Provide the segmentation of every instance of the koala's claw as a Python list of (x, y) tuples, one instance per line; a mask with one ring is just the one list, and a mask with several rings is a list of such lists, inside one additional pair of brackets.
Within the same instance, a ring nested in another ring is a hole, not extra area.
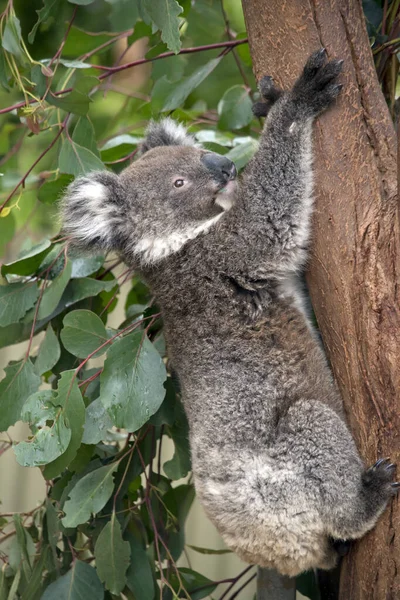
[(260, 79), (258, 83), (258, 87), (260, 94), (263, 100), (255, 103), (252, 108), (253, 112), (256, 117), (266, 117), (271, 107), (282, 94), (282, 90), (275, 86), (272, 76), (265, 76)]
[(391, 488), (394, 495), (395, 495), (399, 492), (400, 488), (400, 482), (395, 482), (391, 483)]
[(364, 472), (363, 477), (363, 483), (371, 492), (374, 490), (387, 497), (398, 493), (400, 486), (400, 482), (391, 482), (396, 469), (396, 465), (390, 462), (390, 457), (380, 459), (371, 467)]
[(298, 111), (302, 111), (305, 117), (311, 116), (315, 116), (327, 108), (339, 94), (343, 86), (335, 81), (342, 71), (344, 60), (333, 60), (329, 62), (326, 61), (326, 51), (322, 49), (313, 53), (308, 60), (305, 66), (302, 74), (295, 84), (291, 94)]

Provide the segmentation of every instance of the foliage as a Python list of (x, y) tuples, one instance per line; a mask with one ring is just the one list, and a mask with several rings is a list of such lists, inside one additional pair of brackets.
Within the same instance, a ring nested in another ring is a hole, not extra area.
[[(210, 597), (220, 584), (181, 564), (185, 543), (184, 525), (194, 498), (188, 443), (188, 427), (173, 377), (168, 371), (160, 315), (146, 286), (115, 256), (75, 256), (70, 250), (57, 221), (57, 199), (73, 178), (93, 169), (110, 169), (118, 173), (133, 160), (148, 120), (164, 112), (186, 123), (197, 139), (210, 149), (230, 156), (241, 169), (254, 154), (260, 124), (252, 118), (251, 104), (256, 92), (239, 0), (150, 0), (36, 0), (28, 5), (24, 0), (9, 0), (0, 18), (0, 100), (0, 254), (4, 255), (0, 278), (0, 348), (24, 341), (23, 357), (10, 362), (0, 383), (0, 431), (22, 420), (30, 425), (31, 437), (14, 445), (3, 436), (0, 453), (12, 448), (20, 465), (40, 468), (48, 484), (44, 503), (25, 514), (0, 519), (8, 547), (0, 577), (0, 599), (121, 598), (140, 600)], [(372, 21), (375, 32), (382, 28), (382, 6), (374, 1)], [(300, 578), (298, 587), (316, 597), (312, 575)], [(392, 48), (386, 35), (374, 38), (374, 50)], [(231, 597), (249, 568), (228, 581)], [(125, 295), (125, 316), (116, 323), (114, 309)], [(167, 460), (162, 450), (168, 437), (174, 445), (173, 455)], [(198, 553), (217, 553), (222, 551), (192, 547)], [(145, 57), (131, 59), (132, 47)], [(391, 11), (384, 17), (393, 26)]]

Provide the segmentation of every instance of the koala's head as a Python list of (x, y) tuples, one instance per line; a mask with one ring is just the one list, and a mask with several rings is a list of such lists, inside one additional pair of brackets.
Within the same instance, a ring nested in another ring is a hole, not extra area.
[(199, 147), (182, 126), (168, 118), (158, 123), (151, 123), (142, 146), (142, 156), (119, 175), (104, 171), (93, 173), (78, 179), (70, 185), (62, 202), (63, 231), (70, 237), (73, 245), (85, 250), (118, 250), (134, 261), (144, 264), (154, 263), (177, 251), (190, 240), (209, 231), (234, 204), (236, 192), (236, 170), (234, 164), (227, 158)]

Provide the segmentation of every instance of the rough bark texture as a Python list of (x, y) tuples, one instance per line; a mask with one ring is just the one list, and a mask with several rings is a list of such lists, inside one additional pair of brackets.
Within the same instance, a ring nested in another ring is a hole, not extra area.
[[(360, 0), (243, 0), (244, 9), (256, 78), (269, 73), (282, 88), (290, 86), (299, 73), (308, 55), (318, 47), (326, 47), (329, 56), (345, 59), (343, 79), (345, 87), (336, 107), (320, 117), (315, 130), (315, 184), (316, 206), (314, 221), (313, 247), (308, 278), (313, 305), (332, 367), (343, 396), (349, 423), (366, 463), (373, 463), (377, 457), (389, 456), (400, 464), (400, 264), (399, 221), (397, 199), (395, 131), (379, 86), (370, 49)], [(400, 598), (400, 502), (395, 498), (374, 530), (354, 546), (343, 565), (340, 598), (344, 600), (395, 600)]]

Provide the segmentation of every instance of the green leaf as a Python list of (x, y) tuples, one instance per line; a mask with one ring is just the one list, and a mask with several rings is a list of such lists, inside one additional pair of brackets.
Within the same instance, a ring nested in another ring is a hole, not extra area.
[(251, 139), (236, 146), (229, 151), (225, 156), (226, 156), (235, 163), (238, 170), (244, 167), (254, 155), (258, 148), (258, 144), (256, 140)]
[(173, 52), (178, 53), (181, 47), (178, 16), (183, 10), (176, 0), (143, 0), (144, 8), (151, 19), (161, 31), (161, 38)]
[(166, 369), (158, 353), (142, 331), (136, 331), (131, 334), (114, 342), (108, 352), (101, 378), (101, 400), (112, 418), (115, 425), (131, 431), (136, 431), (155, 413), (163, 401), (165, 394), (164, 382), (166, 378)]
[(39, 320), (43, 319), (51, 315), (58, 305), (65, 289), (70, 279), (72, 267), (71, 261), (67, 259), (61, 272), (44, 291), (38, 311), (37, 318)]
[(70, 281), (65, 291), (63, 298), (66, 307), (67, 307), (86, 298), (95, 296), (104, 291), (111, 291), (117, 284), (116, 279), (108, 281), (92, 279), (90, 278), (83, 278), (79, 279), (75, 279)]
[(49, 546), (45, 545), (41, 545), (40, 554), (38, 559), (27, 582), (27, 585), (22, 595), (21, 600), (38, 600), (38, 594), (41, 588), (43, 575), (43, 571), (48, 560)]
[(113, 512), (111, 519), (102, 530), (96, 542), (94, 552), (97, 572), (101, 581), (105, 583), (106, 588), (113, 594), (120, 594), (126, 585), (126, 577), (125, 575), (129, 565), (130, 553), (130, 547), (129, 542), (123, 541), (120, 524), (116, 517), (115, 512)]
[(20, 418), (23, 405), (29, 396), (37, 390), (41, 382), (40, 377), (35, 373), (34, 368), (29, 358), (27, 361), (21, 361), (5, 368), (6, 376), (0, 382), (0, 431), (6, 431), (8, 427), (15, 424)]
[(51, 370), (58, 361), (60, 357), (61, 351), (58, 340), (50, 324), (47, 329), (45, 337), (41, 344), (37, 358), (34, 365), (35, 372), (39, 375)]
[(16, 531), (16, 536), (19, 553), (19, 561), (22, 568), (23, 576), (28, 581), (32, 572), (33, 556), (35, 552), (35, 547), (32, 539), (27, 529), (23, 527), (21, 517), (19, 514), (14, 514), (13, 517), (14, 526)]
[(9, 273), (25, 276), (33, 274), (39, 266), (50, 249), (51, 247), (51, 243), (48, 239), (34, 246), (29, 250), (21, 252), (17, 260), (10, 263), (3, 264), (1, 268), (1, 272), (4, 276)]
[(104, 600), (104, 589), (98, 577), (95, 569), (86, 563), (76, 560), (73, 564), (71, 569), (64, 575), (49, 585), (42, 596), (40, 600)]
[(61, 149), (59, 157), (59, 168), (64, 173), (69, 173), (77, 177), (94, 170), (104, 170), (104, 164), (94, 153), (70, 140), (64, 140)]
[(7, 20), (2, 36), (1, 43), (4, 49), (8, 52), (14, 55), (22, 65), (27, 64), (27, 59), (21, 45), (21, 28), (19, 19), (15, 15), (11, 15)]
[(23, 282), (0, 286), (0, 326), (6, 326), (12, 323), (19, 321), (35, 303), (39, 294), (39, 290), (36, 282), (22, 283)]
[[(245, 65), (249, 67), (252, 67), (252, 60), (248, 43), (244, 44), (241, 44), (236, 47), (236, 51), (239, 56)], [(247, 32), (245, 31), (240, 33), (236, 36), (236, 40), (247, 38)]]
[(23, 406), (21, 413), (21, 420), (30, 424), (34, 437), (28, 442), (21, 442), (14, 447), (16, 458), (19, 464), (28, 467), (33, 467), (42, 466), (49, 463), (65, 452), (69, 444), (71, 437), (71, 431), (66, 425), (56, 392), (51, 390), (42, 390), (30, 396)]
[[(63, 328), (60, 334), (61, 339), (64, 346), (71, 354), (81, 358), (85, 358), (108, 340), (107, 332), (103, 323), (99, 317), (94, 313), (88, 310), (78, 310), (70, 312), (66, 315), (63, 321)], [(97, 352), (95, 356), (99, 356), (107, 350), (107, 346)]]
[(152, 570), (150, 564), (145, 547), (132, 534), (128, 534), (128, 540), (130, 545), (131, 557), (130, 564), (126, 574), (127, 581), (127, 585), (133, 594), (136, 600), (153, 600), (155, 595), (155, 590)]
[(239, 129), (249, 124), (253, 118), (252, 107), (252, 102), (246, 89), (243, 85), (235, 85), (227, 90), (224, 94), (218, 105), (219, 122), (218, 125), (221, 129), (229, 130), (234, 129)]
[[(217, 66), (223, 57), (221, 56), (210, 61), (198, 69), (195, 70), (193, 74), (181, 80), (178, 84), (174, 83), (171, 91), (167, 95), (165, 99), (161, 111), (168, 111), (173, 110), (181, 106), (189, 95)], [(165, 77), (158, 81), (165, 81)]]
[(104, 261), (104, 256), (91, 256), (87, 257), (76, 257), (78, 258), (71, 257), (72, 263), (72, 268), (71, 279), (78, 278), (82, 278), (92, 274), (96, 272), (103, 265)]
[(177, 404), (177, 410), (179, 410), (179, 415), (173, 426), (168, 428), (169, 433), (173, 439), (175, 447), (175, 451), (172, 459), (164, 463), (163, 468), (165, 473), (170, 479), (175, 480), (185, 477), (191, 469), (190, 451), (189, 444), (189, 428), (186, 416), (181, 405)]
[(72, 136), (72, 140), (77, 144), (88, 149), (96, 156), (100, 159), (100, 154), (98, 149), (96, 140), (95, 133), (93, 126), (89, 119), (85, 117), (80, 117), (76, 125)]
[[(107, 3), (111, 5), (111, 11), (109, 18), (111, 25), (113, 31), (126, 31), (128, 27), (134, 27), (136, 33), (136, 22), (139, 17), (139, 9), (138, 2), (132, 2), (132, 0), (106, 0)], [(129, 39), (128, 45), (131, 46), (132, 43)]]
[(99, 82), (98, 78), (91, 76), (82, 76), (76, 81), (73, 91), (65, 95), (58, 95), (48, 94), (46, 100), (51, 104), (63, 110), (82, 116), (86, 115), (89, 109), (89, 106), (92, 101), (88, 94)]
[(44, 523), (45, 523), (44, 535), (54, 552), (57, 545), (60, 535), (60, 522), (58, 512), (50, 498), (46, 498), (45, 504), (46, 508), (45, 519)]
[(106, 435), (108, 430), (113, 426), (111, 419), (102, 403), (100, 399), (98, 398), (91, 403), (86, 409), (86, 413), (83, 437), (81, 441), (85, 444), (96, 444), (103, 440)]
[(75, 371), (71, 370), (62, 372), (58, 385), (58, 390), (57, 403), (62, 406), (64, 419), (71, 431), (71, 439), (66, 451), (52, 462), (46, 465), (43, 474), (46, 479), (52, 479), (55, 477), (72, 462), (80, 446), (82, 438), (85, 415), (85, 407), (75, 376)]
[(28, 36), (28, 40), (30, 44), (33, 44), (38, 27), (41, 23), (46, 21), (52, 16), (56, 16), (57, 12), (59, 11), (61, 0), (43, 0), (43, 8), (37, 11), (38, 19)]
[(75, 527), (80, 524), (85, 522), (89, 519), (91, 514), (97, 514), (105, 505), (111, 496), (114, 489), (113, 473), (118, 467), (118, 462), (116, 462), (91, 472), (78, 481), (69, 493), (69, 498), (64, 505), (65, 516), (62, 520), (64, 527)]
[(61, 174), (56, 180), (47, 181), (40, 186), (38, 192), (38, 197), (39, 201), (45, 204), (54, 204), (61, 196), (69, 184), (73, 181), (73, 176), (65, 174)]
[(142, 137), (127, 135), (129, 134), (123, 134), (111, 139), (105, 144), (101, 147), (101, 156), (102, 160), (106, 162), (110, 162), (116, 160), (125, 156), (131, 152), (133, 147), (138, 145), (143, 139)]

